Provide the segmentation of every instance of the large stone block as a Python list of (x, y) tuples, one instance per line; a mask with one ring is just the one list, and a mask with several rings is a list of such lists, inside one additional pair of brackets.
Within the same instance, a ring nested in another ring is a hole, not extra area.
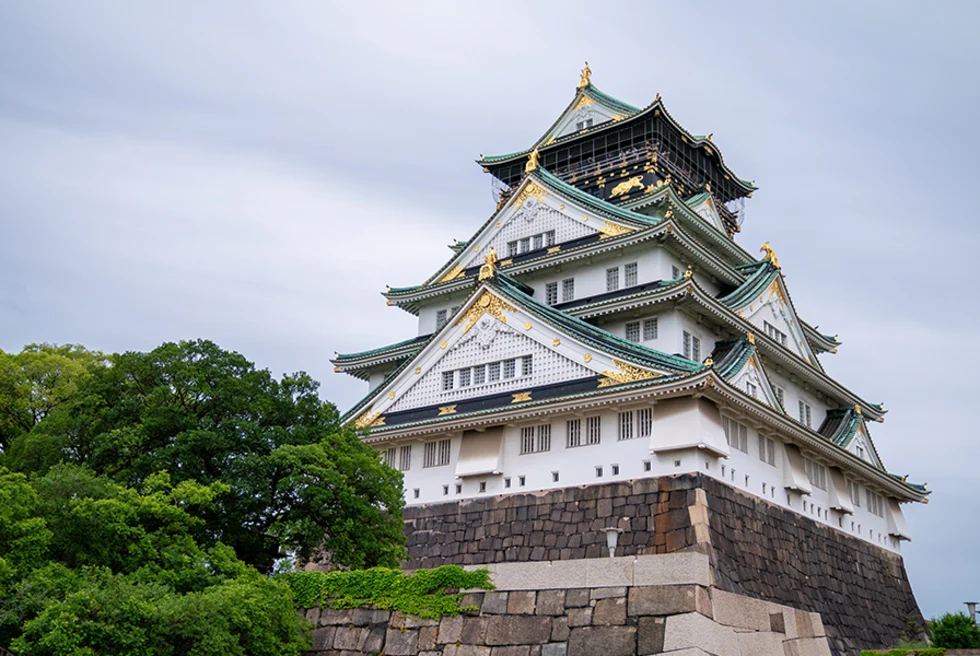
[(767, 602), (742, 595), (727, 592), (717, 589), (712, 589), (711, 594), (712, 617), (715, 621), (721, 624), (754, 631), (767, 631), (771, 630), (770, 615), (773, 606)]
[(489, 617), (474, 617), (464, 619), (462, 634), (460, 639), (463, 644), (477, 645), (485, 644), (487, 628), (489, 623)]
[(740, 656), (736, 635), (734, 629), (718, 624), (709, 618), (696, 612), (677, 615), (671, 615), (665, 619), (664, 652), (692, 647), (700, 648), (716, 656)]
[(386, 655), (391, 656), (415, 656), (419, 653), (418, 644), (419, 635), (417, 630), (407, 630), (389, 628), (386, 633), (384, 650)]
[(489, 592), (485, 595), (481, 611), (485, 614), (506, 614), (508, 605), (508, 592)]
[(621, 625), (626, 623), (626, 597), (619, 597), (617, 598), (607, 598), (596, 601), (593, 611), (592, 625)]
[(568, 656), (634, 656), (636, 652), (636, 627), (628, 626), (604, 626), (602, 627), (583, 627), (572, 629), (568, 643)]
[(493, 647), (491, 650), (491, 656), (529, 656), (531, 648), (530, 646), (525, 645), (523, 646), (503, 646)]
[(744, 632), (736, 632), (740, 654), (743, 656), (784, 656), (783, 649), (783, 635), (765, 631), (746, 631)]
[(335, 627), (335, 635), (333, 647), (339, 650), (359, 650), (365, 641), (368, 630), (362, 627), (341, 627)]
[(332, 626), (317, 628), (312, 632), (313, 650), (327, 650), (332, 648), (336, 631), (336, 627)]
[(535, 614), (555, 616), (563, 615), (565, 611), (565, 602), (566, 590), (542, 590), (537, 593), (535, 608)]
[(783, 642), (783, 652), (784, 656), (833, 656), (826, 638), (799, 638)]
[(509, 595), (507, 605), (507, 610), (508, 614), (534, 614), (536, 594), (536, 591), (513, 591), (508, 593)]
[(588, 606), (581, 608), (570, 608), (568, 611), (568, 626), (572, 628), (591, 625), (592, 621), (593, 608)]
[(444, 617), (440, 622), (437, 640), (438, 644), (445, 644), (454, 643), (460, 640), (462, 633), (464, 620), (463, 616), (453, 616), (451, 617)]
[(633, 616), (645, 616), (654, 615), (661, 616), (692, 612), (697, 612), (708, 616), (712, 615), (710, 598), (705, 588), (692, 585), (681, 585), (677, 586), (647, 586), (630, 588), (628, 600), (628, 615)]
[(549, 643), (551, 631), (551, 621), (550, 617), (528, 616), (491, 616), (489, 620), (486, 635), (486, 644), (491, 646), (504, 645), (527, 645)]
[(456, 645), (452, 644), (446, 646), (443, 652), (443, 656), (491, 656), (491, 647), (479, 646), (467, 644)]
[(659, 654), (663, 652), (665, 626), (665, 622), (664, 618), (656, 617), (642, 617), (638, 619), (637, 632), (637, 655), (644, 656), (651, 654)]
[(540, 656), (567, 656), (567, 642), (557, 642), (555, 643), (549, 643), (541, 646)]

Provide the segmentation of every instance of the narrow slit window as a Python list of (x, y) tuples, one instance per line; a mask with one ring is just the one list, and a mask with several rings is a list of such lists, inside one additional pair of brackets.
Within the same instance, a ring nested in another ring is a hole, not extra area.
[(577, 447), (582, 445), (582, 423), (580, 419), (571, 419), (566, 422), (566, 443), (567, 447)]
[(601, 442), (601, 417), (597, 416), (593, 416), (586, 419), (587, 440), (589, 445), (598, 444)]
[(533, 371), (532, 356), (529, 355), (522, 357), (522, 363), (521, 376), (528, 376), (532, 375)]
[(637, 431), (639, 437), (650, 437), (652, 433), (652, 408), (643, 408), (638, 410), (637, 411)]
[(619, 422), (618, 421), (619, 430), (618, 437), (619, 441), (632, 439), (634, 436), (634, 426), (633, 419), (635, 414), (631, 411), (626, 411), (618, 414)]
[(452, 390), (454, 387), (454, 371), (448, 371), (442, 373), (442, 386), (444, 391)]

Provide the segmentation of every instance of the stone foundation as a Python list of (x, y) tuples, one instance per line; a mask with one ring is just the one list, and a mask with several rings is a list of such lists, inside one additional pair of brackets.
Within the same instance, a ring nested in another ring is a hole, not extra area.
[(710, 582), (717, 589), (821, 614), (832, 651), (841, 656), (859, 653), (860, 649), (885, 648), (894, 644), (910, 619), (923, 623), (900, 556), (702, 475), (681, 475), (543, 492), (492, 497), (405, 508), (405, 519), (410, 559), (406, 568), (432, 567), (444, 564), (474, 565), (607, 558), (603, 528), (614, 525), (624, 530), (616, 553), (628, 556), (698, 551), (711, 557)]
[(478, 612), (437, 620), (425, 620), (387, 611), (310, 609), (306, 616), (315, 623), (313, 656), (360, 656), (383, 653), (387, 656), (635, 656), (660, 653), (686, 656), (827, 656), (831, 654), (820, 615), (719, 590), (708, 585), (712, 568), (706, 555), (692, 553), (582, 561), (506, 564), (490, 566), (497, 591), (467, 594), (462, 603), (480, 608)]

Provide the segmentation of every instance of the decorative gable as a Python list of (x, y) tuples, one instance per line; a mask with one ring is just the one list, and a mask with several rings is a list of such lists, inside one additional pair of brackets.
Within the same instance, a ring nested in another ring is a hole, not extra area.
[(709, 193), (705, 192), (703, 199), (691, 205), (691, 209), (696, 213), (707, 223), (711, 225), (720, 231), (727, 234), (728, 231), (722, 220), (715, 204), (715, 200)]
[(815, 366), (819, 368), (819, 363), (803, 332), (802, 325), (791, 304), (781, 276), (777, 275), (763, 292), (753, 301), (739, 309), (738, 313), (758, 327), (761, 333), (770, 337)]
[(784, 409), (779, 402), (757, 354), (753, 353), (746, 363), (742, 370), (730, 379), (733, 386), (748, 394), (778, 412), (784, 412)]
[(867, 462), (880, 469), (884, 468), (877, 456), (876, 450), (873, 446), (871, 439), (866, 426), (862, 421), (850, 442), (844, 445), (847, 450)]
[(618, 120), (624, 118), (623, 114), (582, 92), (573, 103), (570, 108), (566, 110), (553, 127), (543, 138), (543, 142), (547, 144), (556, 139), (578, 131), (592, 127), (611, 120)]

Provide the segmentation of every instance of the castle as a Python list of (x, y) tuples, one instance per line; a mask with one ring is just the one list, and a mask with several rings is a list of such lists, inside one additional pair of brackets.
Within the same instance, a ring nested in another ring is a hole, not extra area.
[[(368, 381), (369, 392), (345, 417), (369, 431), (364, 439), (404, 474), (408, 544), (416, 565), (574, 559), (606, 556), (607, 533), (617, 532), (622, 554), (665, 553), (692, 549), (711, 552), (719, 587), (821, 612), (841, 654), (859, 640), (845, 616), (857, 613), (884, 627), (870, 642), (884, 642), (899, 629), (905, 615), (919, 617), (899, 556), (902, 541), (910, 539), (900, 504), (927, 501), (928, 490), (886, 470), (868, 428), (887, 412), (827, 375), (819, 359), (836, 353), (842, 342), (800, 317), (773, 249), (766, 243), (756, 256), (735, 243), (745, 202), (757, 188), (729, 169), (712, 137), (690, 134), (668, 112), (659, 94), (646, 108), (633, 107), (596, 89), (587, 64), (569, 106), (529, 149), (477, 160), (499, 189), (497, 209), (469, 239), (451, 244), (452, 256), (422, 284), (386, 290), (387, 303), (418, 316), (418, 336), (368, 351), (335, 356), (335, 369)], [(835, 575), (869, 601), (892, 605), (887, 619), (836, 598)], [(645, 494), (673, 494), (690, 489), (682, 519), (669, 516), (675, 508), (636, 501)], [(807, 559), (781, 582), (747, 571), (746, 553), (759, 560), (750, 567), (781, 571), (781, 560)], [(825, 601), (791, 589), (810, 585), (821, 563), (830, 563)], [(575, 510), (591, 500), (594, 510), (578, 518)], [(692, 509), (700, 501), (707, 508), (702, 518)], [(543, 508), (539, 523), (526, 520)]]

